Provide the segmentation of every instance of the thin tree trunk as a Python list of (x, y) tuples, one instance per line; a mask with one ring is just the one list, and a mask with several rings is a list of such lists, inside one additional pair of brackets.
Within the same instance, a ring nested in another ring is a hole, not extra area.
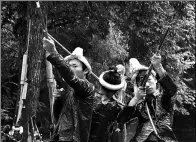
[(36, 113), (38, 105), (38, 100), (40, 92), (41, 78), (41, 65), (43, 61), (44, 57), (44, 51), (42, 42), (43, 34), (40, 16), (38, 14), (36, 7), (36, 3), (34, 2), (28, 2), (28, 13), (31, 20), (31, 26), (30, 39), (28, 55), (28, 69), (27, 76), (29, 85), (28, 86), (27, 94), (26, 113), (26, 125), (24, 128), (27, 130), (24, 130), (24, 142), (27, 142), (28, 136), (28, 127), (30, 132), (31, 132), (31, 130), (28, 125), (28, 122), (30, 125), (30, 120), (32, 116), (36, 116)]

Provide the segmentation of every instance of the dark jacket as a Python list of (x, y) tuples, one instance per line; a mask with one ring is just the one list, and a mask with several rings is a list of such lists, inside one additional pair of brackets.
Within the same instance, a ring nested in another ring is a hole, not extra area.
[(174, 103), (172, 98), (175, 94), (177, 90), (176, 86), (170, 77), (166, 74), (165, 76), (158, 81), (159, 82), (162, 89), (160, 90), (159, 91), (159, 95), (155, 96), (151, 95), (147, 95), (146, 99), (140, 103), (133, 107), (128, 106), (125, 108), (119, 113), (118, 120), (119, 123), (123, 123), (128, 121), (136, 117), (139, 119), (139, 124), (135, 135), (131, 142), (140, 142), (147, 141), (150, 139), (149, 137), (155, 136), (152, 126), (148, 117), (146, 109), (145, 104), (147, 101), (152, 118), (158, 133), (162, 141), (168, 142), (168, 141), (172, 142), (176, 142), (177, 141), (174, 134), (172, 130), (173, 107)]
[(92, 112), (93, 103), (94, 99), (94, 86), (89, 82), (87, 80), (79, 79), (70, 68), (68, 64), (66, 63), (61, 55), (57, 54), (52, 54), (47, 57), (47, 59), (58, 71), (66, 83), (64, 88), (69, 89), (65, 91), (67, 92), (63, 94), (63, 98), (64, 102), (63, 107), (59, 116), (59, 121), (58, 119), (57, 126), (59, 127), (55, 127), (54, 133), (57, 135), (59, 140), (62, 141), (86, 142), (88, 142), (89, 135), (90, 131)]
[(106, 142), (110, 141), (110, 135), (113, 129), (113, 125), (116, 120), (117, 116), (120, 111), (120, 105), (119, 107), (115, 101), (111, 101), (106, 104), (104, 104), (100, 101), (98, 101), (97, 103), (96, 101), (93, 111), (92, 119), (91, 130), (89, 142)]

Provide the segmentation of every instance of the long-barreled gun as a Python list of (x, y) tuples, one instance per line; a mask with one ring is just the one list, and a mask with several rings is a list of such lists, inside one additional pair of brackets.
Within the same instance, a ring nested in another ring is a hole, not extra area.
[[(61, 44), (53, 37), (52, 38), (52, 34), (51, 36), (48, 32), (43, 31), (45, 32), (46, 35), (47, 33), (47, 37), (49, 37), (53, 40), (66, 52), (70, 55), (72, 53), (70, 52)], [(38, 9), (39, 7), (40, 14), (42, 18), (42, 25), (44, 25), (46, 31), (46, 24), (45, 24), (43, 15), (40, 7), (39, 2), (36, 2)], [(99, 79), (92, 71), (91, 75), (98, 81)]]
[[(151, 63), (141, 83), (140, 86), (145, 87), (147, 81), (150, 75), (153, 68), (153, 66)], [(169, 28), (168, 28), (163, 38), (161, 43), (157, 49), (156, 54), (160, 51), (160, 50), (167, 35), (169, 30)]]
[[(53, 114), (52, 115), (53, 111), (54, 97), (53, 97), (51, 92), (55, 91), (54, 90), (55, 85), (56, 81), (55, 82), (52, 70), (52, 66), (47, 60), (46, 63), (47, 68), (46, 70), (47, 74), (48, 86), (50, 86), (49, 88), (50, 100), (51, 116), (52, 122), (55, 122)], [(70, 52), (61, 44), (53, 37), (47, 32), (47, 28), (46, 24), (44, 20), (44, 18), (41, 7), (40, 6), (39, 2), (40, 1), (36, 2), (36, 4), (40, 14), (42, 23), (44, 30), (44, 35), (47, 39), (48, 37), (50, 38), (56, 42), (60, 47), (70, 55), (72, 53)], [(92, 71), (91, 75), (92, 74), (94, 78), (98, 81), (99, 79)]]
[[(27, 65), (28, 53), (29, 44), (30, 32), (31, 24), (31, 20), (29, 20), (28, 27), (27, 44), (27, 49), (23, 56), (22, 67), (21, 75), (20, 86), (20, 94), (18, 104), (18, 108), (15, 113), (15, 119), (13, 123), (12, 129), (9, 131), (9, 135), (12, 137), (17, 137), (22, 139), (23, 129), (23, 128), (19, 123), (22, 117), (23, 108), (25, 108), (25, 103), (24, 103), (26, 99), (28, 85), (27, 80), (27, 71), (28, 63)], [(16, 136), (15, 134), (16, 133), (14, 132), (19, 131), (19, 134), (18, 132)], [(17, 136), (20, 134), (22, 136)]]
[(28, 30), (27, 45), (27, 49), (24, 55), (23, 56), (22, 68), (21, 77), (20, 86), (21, 84), (21, 93), (19, 103), (18, 116), (17, 114), (16, 125), (21, 117), (22, 113), (22, 108), (26, 106), (23, 106), (23, 100), (27, 99), (26, 98), (27, 88), (28, 85), (27, 80), (27, 70), (28, 64), (27, 66), (28, 50), (29, 44), (30, 32), (31, 24), (31, 20), (29, 20)]
[[(151, 63), (141, 83), (140, 86), (145, 87), (147, 81), (152, 71), (153, 67), (153, 66)], [(169, 31), (169, 28), (168, 28), (161, 42), (161, 43), (157, 49), (157, 51), (155, 53), (157, 54), (160, 50), (167, 35)]]
[[(49, 91), (50, 106), (51, 116), (52, 123), (54, 124), (54, 122), (55, 120), (54, 121), (53, 110), (54, 98), (53, 93), (55, 92), (56, 88), (56, 81), (55, 81), (52, 69), (52, 67), (51, 63), (46, 60), (46, 72), (47, 80), (47, 84)], [(43, 33), (44, 31), (44, 35), (47, 39), (48, 38), (47, 31), (47, 26), (45, 20), (44, 22), (44, 18), (39, 2), (40, 1), (36, 2), (36, 4), (40, 14), (43, 28), (44, 28)]]
[[(153, 67), (153, 66), (151, 63), (142, 81), (141, 82), (140, 86), (145, 87), (147, 81), (152, 71)], [(151, 116), (149, 110), (148, 105), (146, 102), (145, 104), (147, 111), (147, 113), (149, 118), (154, 131), (157, 136), (160, 142), (160, 140), (161, 140), (159, 135), (158, 134), (158, 133), (154, 124)], [(169, 28), (168, 28), (161, 42), (161, 43), (157, 49), (156, 54), (160, 51), (160, 50), (167, 35), (169, 31)]]
[[(48, 33), (46, 34), (53, 40), (65, 51), (70, 55), (71, 53), (61, 44), (53, 37)], [(98, 81), (99, 79), (92, 71), (91, 75)]]

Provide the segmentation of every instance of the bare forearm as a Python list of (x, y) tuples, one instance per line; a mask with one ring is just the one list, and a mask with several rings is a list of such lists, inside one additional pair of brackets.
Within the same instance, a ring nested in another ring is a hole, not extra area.
[(139, 101), (140, 100), (136, 97), (133, 97), (129, 103), (128, 106), (136, 106), (136, 105)]
[(165, 69), (163, 68), (162, 64), (157, 64), (159, 65), (154, 66), (154, 70), (156, 71), (160, 78), (164, 77), (166, 73)]

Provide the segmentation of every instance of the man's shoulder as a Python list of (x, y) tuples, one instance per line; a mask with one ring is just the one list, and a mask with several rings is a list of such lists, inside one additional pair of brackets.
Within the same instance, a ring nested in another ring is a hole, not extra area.
[(81, 80), (86, 83), (82, 83), (83, 85), (82, 90), (81, 88), (79, 92), (75, 87), (74, 91), (77, 95), (75, 96), (80, 96), (80, 98), (90, 98), (90, 99), (94, 98), (95, 94), (95, 86), (90, 82), (86, 79), (83, 79)]
[(89, 82), (89, 80), (85, 79), (83, 80), (86, 81), (89, 87), (91, 87), (94, 91), (95, 89), (95, 87), (93, 83)]

